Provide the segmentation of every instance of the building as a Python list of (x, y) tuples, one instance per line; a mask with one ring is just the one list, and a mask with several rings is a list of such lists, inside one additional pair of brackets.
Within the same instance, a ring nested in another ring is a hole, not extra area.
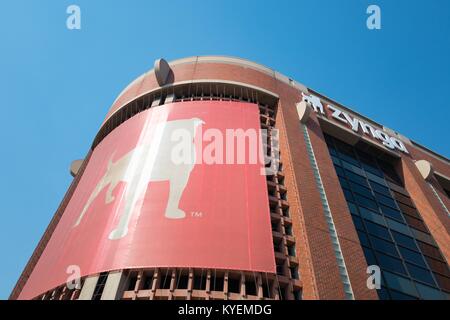
[[(74, 180), (11, 294), (10, 299), (329, 299), (448, 299), (450, 292), (450, 218), (450, 169), (449, 160), (400, 134), (271, 69), (243, 59), (217, 56), (180, 59), (169, 64), (162, 60), (155, 61), (155, 67), (132, 82), (116, 99), (101, 126), (85, 159), (73, 163), (71, 169)], [(277, 170), (264, 176), (257, 173), (258, 166), (225, 165), (198, 170), (187, 165), (182, 169), (166, 168), (167, 152), (161, 141), (170, 128), (180, 126), (197, 135), (198, 125), (221, 127), (266, 129), (266, 150)], [(81, 286), (69, 289), (61, 279), (72, 273), (64, 266), (81, 265)], [(368, 288), (368, 265), (381, 268), (381, 290)], [(158, 153), (144, 153), (145, 146), (158, 144)], [(145, 193), (152, 181), (155, 192)]]

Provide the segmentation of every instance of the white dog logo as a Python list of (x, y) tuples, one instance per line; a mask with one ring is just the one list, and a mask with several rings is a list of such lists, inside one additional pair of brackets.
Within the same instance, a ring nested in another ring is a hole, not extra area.
[(145, 194), (149, 181), (169, 181), (170, 187), (168, 202), (165, 212), (165, 217), (171, 219), (180, 219), (186, 216), (185, 212), (179, 208), (180, 200), (196, 161), (194, 139), (192, 139), (191, 156), (189, 163), (176, 164), (171, 157), (171, 153), (174, 143), (172, 139), (173, 132), (177, 130), (183, 130), (188, 132), (194, 137), (197, 127), (205, 123), (197, 118), (182, 120), (163, 121), (155, 125), (146, 124), (143, 129), (137, 146), (119, 159), (114, 162), (111, 155), (106, 172), (94, 189), (75, 223), (74, 227), (78, 226), (93, 202), (104, 188), (109, 187), (106, 194), (105, 205), (115, 200), (112, 193), (119, 182), (126, 182), (125, 190), (118, 201), (123, 202), (118, 204), (120, 208), (120, 220), (117, 226), (109, 235), (109, 239), (113, 240), (123, 238), (128, 232), (128, 225), (132, 214), (139, 202)]
[(311, 104), (314, 109), (315, 112), (319, 112), (322, 114), (324, 114), (324, 108), (322, 104), (320, 99), (317, 96), (304, 94), (302, 91), (302, 96), (303, 100)]

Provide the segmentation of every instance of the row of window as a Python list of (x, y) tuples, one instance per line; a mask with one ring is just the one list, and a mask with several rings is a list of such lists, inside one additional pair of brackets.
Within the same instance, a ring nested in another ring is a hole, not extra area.
[(407, 192), (403, 187), (401, 181), (392, 165), (384, 161), (379, 160), (358, 149), (326, 135), (326, 141), (345, 197), (361, 242), (368, 264), (381, 266), (382, 274), (382, 289), (378, 291), (380, 299), (406, 299), (410, 298), (437, 299), (442, 299), (447, 296), (442, 290), (450, 291), (448, 266), (442, 256)]
[(333, 162), (347, 201), (355, 202), (362, 206), (375, 211), (381, 210), (381, 213), (401, 223), (407, 224), (412, 227), (422, 232), (429, 233), (429, 232), (409, 197), (389, 189), (389, 184), (381, 178), (376, 176), (377, 181), (373, 181), (375, 177), (361, 170), (359, 171), (341, 167), (345, 165), (344, 161), (341, 163), (339, 159), (335, 158)]

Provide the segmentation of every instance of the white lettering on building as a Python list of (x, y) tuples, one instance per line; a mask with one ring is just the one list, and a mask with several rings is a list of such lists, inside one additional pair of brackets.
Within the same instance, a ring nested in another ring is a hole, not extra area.
[[(385, 132), (357, 118), (352, 116), (346, 112), (334, 106), (330, 105), (326, 105), (327, 109), (331, 112), (331, 117), (345, 124), (351, 128), (354, 132), (358, 133), (360, 127), (364, 134), (371, 136), (376, 139), (381, 141), (383, 145), (393, 150), (397, 149), (403, 152), (408, 153), (408, 152), (403, 142), (396, 138), (389, 135)], [(324, 106), (321, 101), (317, 96), (311, 95), (307, 95), (302, 92), (303, 100), (311, 104), (315, 112), (324, 115), (326, 115)]]

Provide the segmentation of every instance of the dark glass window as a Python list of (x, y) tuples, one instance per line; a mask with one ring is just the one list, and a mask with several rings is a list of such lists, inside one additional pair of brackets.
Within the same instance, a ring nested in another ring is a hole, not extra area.
[(394, 219), (398, 220), (403, 222), (402, 214), (398, 210), (382, 205), (380, 205), (381, 210), (383, 214)]
[(246, 276), (245, 287), (245, 291), (246, 295), (257, 295), (257, 288), (255, 278), (254, 280), (251, 276), (248, 280)]
[(371, 181), (369, 181), (370, 185), (373, 189), (375, 191), (379, 193), (383, 194), (387, 196), (391, 196), (390, 195), (389, 189), (375, 182)]
[(239, 279), (232, 278), (228, 278), (228, 291), (234, 293), (240, 293), (241, 288), (240, 281)]
[(355, 215), (359, 215), (358, 209), (357, 208), (355, 204), (351, 202), (347, 202), (348, 208), (349, 206), (349, 212), (350, 210), (351, 214)]
[(443, 188), (444, 191), (448, 198), (450, 198), (450, 190), (445, 188)]
[(399, 246), (399, 250), (404, 260), (411, 262), (423, 267), (426, 267), (426, 265), (421, 254), (415, 251), (410, 250)]
[(413, 228), (423, 232), (428, 233), (428, 230), (422, 221), (418, 219), (410, 217), (411, 216), (406, 215), (405, 218), (405, 219), (409, 226), (413, 227)]
[(393, 290), (390, 291), (393, 301), (394, 300), (417, 300), (417, 298), (400, 292)]
[(368, 266), (369, 265), (378, 265), (378, 264), (376, 260), (375, 256), (372, 250), (366, 247), (363, 247), (363, 251), (367, 261)]
[[(418, 296), (417, 291), (412, 281), (402, 276), (396, 275), (386, 271), (382, 271), (383, 275), (389, 288), (403, 293), (409, 295), (414, 296)], [(395, 291), (390, 291), (393, 292)]]
[(368, 186), (367, 180), (362, 176), (352, 172), (346, 169), (345, 168), (345, 173), (347, 177), (350, 181), (358, 183), (365, 186)]
[(367, 261), (368, 265), (379, 265), (383, 276), (382, 289), (377, 291), (381, 299), (440, 299), (445, 298), (442, 291), (450, 292), (450, 270), (438, 248), (434, 245), (429, 245), (434, 241), (404, 186), (400, 176), (397, 171), (398, 160), (383, 157), (383, 160), (364, 151), (360, 150), (359, 146), (351, 146), (330, 136), (325, 136), (339, 180), (347, 201), (349, 210)]
[(354, 154), (353, 149), (352, 147), (346, 144), (342, 143), (337, 143), (338, 150), (338, 154), (340, 158), (353, 164), (357, 166), (359, 166), (360, 165), (358, 160), (356, 159), (356, 155)]
[(369, 221), (365, 220), (365, 224), (367, 229), (370, 234), (389, 240), (391, 240), (391, 237), (388, 231), (388, 229), (380, 225), (373, 223)]
[(376, 237), (370, 236), (370, 240), (374, 249), (381, 252), (387, 253), (394, 256), (398, 257), (398, 254), (395, 245), (391, 242), (380, 239)]
[(397, 259), (379, 252), (376, 252), (376, 256), (379, 262), (381, 268), (384, 269), (389, 270), (396, 273), (400, 273), (406, 275), (406, 272), (400, 259)]
[(369, 242), (368, 237), (365, 232), (359, 231), (358, 232), (359, 239), (362, 245), (365, 246), (370, 247), (370, 243)]
[(424, 254), (433, 258), (441, 260), (443, 259), (441, 254), (440, 253), (439, 249), (435, 247), (420, 241), (418, 241), (418, 243), (421, 249)]
[(406, 265), (411, 276), (415, 279), (426, 283), (434, 286), (435, 284), (431, 274), (428, 270), (418, 267), (408, 263), (406, 263)]
[(390, 181), (400, 186), (404, 185), (402, 183), (402, 182), (393, 166), (391, 164), (384, 161), (378, 161), (379, 164), (384, 173), (385, 178)]
[(359, 162), (354, 158), (345, 154), (341, 153), (339, 153), (339, 156), (341, 159), (346, 161), (357, 166), (359, 166)]
[(362, 167), (367, 171), (380, 177), (383, 177), (383, 173), (377, 168), (376, 168), (372, 165), (368, 164), (364, 162), (362, 162)]
[(377, 290), (378, 295), (380, 300), (389, 300), (391, 299), (388, 291), (385, 287), (381, 287), (381, 289)]
[(350, 188), (350, 187), (347, 181), (344, 177), (338, 177), (342, 188)]
[(396, 208), (396, 204), (394, 200), (390, 197), (385, 196), (378, 193), (375, 193), (375, 196), (378, 201), (382, 204), (393, 208)]
[(343, 188), (342, 189), (344, 193), (344, 195), (347, 201), (354, 201), (352, 192), (349, 189)]
[(359, 210), (361, 217), (369, 221), (383, 225), (385, 225), (385, 221), (380, 213), (363, 207), (359, 207)]
[(342, 168), (335, 166), (335, 169), (338, 176), (342, 176), (342, 177), (346, 176), (344, 174), (344, 170)]
[(429, 286), (418, 283), (416, 283), (416, 286), (421, 298), (426, 299), (435, 299), (433, 300), (440, 299), (448, 299), (448, 297), (447, 296), (442, 294), (441, 292), (436, 289), (429, 287)]
[(336, 157), (335, 156), (331, 156), (332, 161), (334, 164), (335, 165), (341, 166), (340, 160)]
[(408, 248), (418, 251), (418, 249), (415, 243), (413, 238), (407, 236), (393, 231), (392, 233), (394, 238), (397, 243)]
[(328, 149), (331, 155), (336, 156), (337, 156), (337, 152), (335, 148), (332, 145), (332, 141), (331, 143), (327, 142)]
[(358, 184), (351, 182), (349, 184), (350, 189), (354, 190), (352, 191), (354, 192), (367, 197), (371, 197), (372, 199), (372, 194), (370, 189), (362, 186)]
[(353, 216), (353, 221), (355, 225), (356, 229), (363, 231), (364, 231), (363, 223), (362, 222), (361, 218)]
[(375, 201), (366, 197), (362, 196), (358, 194), (355, 194), (355, 198), (358, 204), (367, 208), (373, 209), (374, 210), (378, 210), (378, 207)]

